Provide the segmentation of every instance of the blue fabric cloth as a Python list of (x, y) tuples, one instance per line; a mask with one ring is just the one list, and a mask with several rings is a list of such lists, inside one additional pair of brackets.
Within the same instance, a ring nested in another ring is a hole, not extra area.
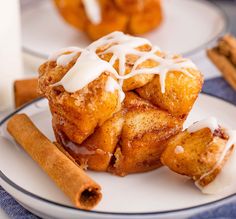
[(236, 93), (228, 84), (223, 78), (219, 77), (215, 78), (209, 80), (206, 80), (203, 87), (203, 92), (214, 95), (215, 96), (222, 98), (236, 105)]
[[(4, 191), (2, 187), (0, 187), (0, 205), (3, 210), (9, 215), (11, 219), (39, 219), (39, 217), (35, 216), (25, 209), (20, 205), (5, 191)], [(211, 94), (220, 97), (233, 103), (236, 104), (236, 93), (220, 76), (219, 78), (209, 79), (211, 80), (206, 80), (203, 88), (203, 92)], [(191, 219), (226, 219), (236, 218), (236, 197), (234, 201), (227, 205), (222, 206), (207, 212), (204, 212), (198, 215), (191, 217)]]
[(222, 206), (214, 209), (213, 210), (201, 213), (190, 218), (191, 219), (235, 219), (236, 217), (236, 197), (235, 199), (232, 203), (225, 205)]
[(25, 209), (14, 200), (0, 185), (0, 205), (1, 207), (11, 219), (38, 219), (40, 218), (36, 216), (31, 213), (27, 210)]

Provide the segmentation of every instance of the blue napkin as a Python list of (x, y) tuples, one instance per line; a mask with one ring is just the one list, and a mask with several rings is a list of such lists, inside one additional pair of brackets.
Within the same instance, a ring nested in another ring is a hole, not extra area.
[(0, 205), (1, 207), (11, 219), (38, 219), (40, 218), (36, 216), (31, 213), (27, 210), (25, 209), (20, 205), (0, 186)]
[[(3, 210), (8, 214), (11, 219), (38, 219), (40, 218), (36, 216), (31, 213), (25, 209), (20, 205), (1, 187), (0, 188), (0, 205)], [(206, 80), (203, 88), (203, 92), (211, 94), (217, 96), (233, 103), (236, 104), (236, 92), (220, 77), (212, 79)], [(236, 218), (236, 198), (235, 196), (235, 200), (229, 204), (217, 208), (210, 211), (204, 212), (198, 215), (191, 217), (191, 219), (224, 219), (231, 219)]]
[(209, 211), (201, 213), (190, 218), (191, 219), (235, 219), (236, 217), (236, 197), (233, 201), (229, 204), (221, 206)]
[(205, 81), (203, 88), (203, 92), (225, 99), (225, 100), (230, 102), (236, 105), (236, 91), (234, 91), (222, 77), (219, 77), (211, 79)]

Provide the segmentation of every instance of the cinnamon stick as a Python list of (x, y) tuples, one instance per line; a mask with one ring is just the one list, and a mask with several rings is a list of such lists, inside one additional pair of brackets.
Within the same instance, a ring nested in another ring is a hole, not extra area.
[(14, 83), (14, 90), (15, 102), (15, 106), (16, 108), (36, 98), (42, 96), (38, 94), (37, 89), (38, 80), (33, 78), (32, 79), (16, 80)]
[(218, 53), (216, 49), (210, 49), (212, 50), (208, 50), (207, 53), (208, 56), (211, 60), (217, 67), (220, 71), (221, 71), (222, 75), (225, 79), (231, 86), (235, 91), (236, 89), (236, 68), (231, 62), (230, 63), (226, 57)]
[(218, 69), (221, 71), (222, 75), (225, 79), (231, 86), (235, 91), (236, 89), (236, 39), (232, 36), (230, 35), (226, 35), (220, 39), (217, 46), (211, 49), (207, 50), (207, 54), (208, 56)]
[(83, 209), (91, 209), (98, 204), (102, 196), (101, 191), (101, 187), (94, 181), (79, 167), (72, 161), (55, 145), (44, 135), (40, 132), (38, 128), (34, 125), (27, 115), (23, 114), (16, 114), (8, 120), (7, 129), (8, 131), (14, 138), (25, 150), (39, 165), (51, 178), (62, 191), (69, 197), (76, 207)]

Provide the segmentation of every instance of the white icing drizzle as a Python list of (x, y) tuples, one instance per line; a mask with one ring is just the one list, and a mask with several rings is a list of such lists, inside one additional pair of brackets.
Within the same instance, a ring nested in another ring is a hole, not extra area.
[[(221, 155), (217, 162), (212, 169), (208, 172), (202, 175), (199, 180), (195, 182), (195, 184), (203, 193), (210, 194), (215, 194), (223, 191), (235, 181), (234, 178), (235, 173), (236, 169), (236, 130), (226, 130), (226, 134), (230, 137), (229, 138)], [(214, 172), (216, 168), (220, 165), (229, 150), (232, 146), (233, 144), (234, 146), (232, 153), (221, 170), (220, 172), (214, 180), (210, 183), (207, 186), (203, 187), (199, 185), (199, 181)]]
[[(225, 132), (228, 136), (228, 140), (219, 158), (213, 168), (202, 175), (195, 183), (195, 184), (203, 193), (212, 194), (218, 193), (219, 191), (224, 189), (224, 187), (226, 187), (232, 183), (233, 182), (229, 180), (233, 176), (236, 170), (236, 138), (236, 131), (232, 130), (225, 130)], [(191, 133), (192, 133), (200, 130), (204, 128), (208, 128), (210, 129), (212, 133), (219, 128), (219, 125), (215, 117), (211, 117), (206, 119), (205, 119), (195, 123), (186, 130)], [(221, 170), (221, 171), (213, 181), (207, 185), (208, 186), (202, 187), (199, 183), (200, 181), (214, 172), (219, 165), (221, 164), (230, 148), (233, 146), (234, 144), (234, 148), (232, 153), (229, 159)]]
[(67, 54), (62, 55), (58, 57), (57, 61), (57, 65), (65, 67), (65, 66), (69, 64), (78, 52), (77, 51)]
[(86, 14), (88, 17), (88, 18), (91, 22), (92, 23), (96, 25), (97, 24), (101, 23), (102, 18), (101, 17), (101, 10), (98, 0), (82, 0), (82, 2), (84, 6)]
[(184, 152), (184, 148), (181, 146), (179, 145), (175, 147), (175, 154), (179, 154)]
[(78, 47), (65, 47), (67, 48), (63, 48), (54, 53), (50, 56), (49, 56), (48, 60), (51, 61), (57, 61), (57, 59), (65, 53), (77, 52), (82, 51), (82, 49)]
[(216, 118), (214, 117), (209, 117), (209, 118), (201, 120), (201, 121), (196, 122), (187, 129), (188, 132), (191, 133), (198, 131), (204, 128), (209, 128), (213, 134), (215, 130), (219, 128), (219, 126)]
[[(100, 54), (112, 53), (112, 56), (109, 62), (112, 66), (118, 58), (119, 62), (119, 73), (120, 77), (116, 77), (122, 82), (124, 80), (140, 74), (159, 74), (160, 76), (161, 90), (163, 94), (165, 91), (165, 82), (166, 76), (168, 71), (179, 71), (191, 77), (193, 76), (185, 69), (188, 68), (196, 69), (196, 67), (190, 60), (181, 58), (176, 58), (172, 55), (167, 55), (163, 58), (155, 54), (158, 51), (160, 51), (160, 48), (153, 46), (151, 50), (146, 52), (137, 50), (136, 48), (143, 45), (152, 45), (148, 40), (138, 37), (134, 37), (126, 35), (121, 32), (114, 32), (98, 40), (91, 44), (88, 48), (90, 50), (96, 51), (98, 47), (102, 47), (107, 45), (111, 45), (110, 47)], [(139, 56), (132, 69), (130, 73), (126, 75), (124, 75), (126, 67), (125, 63), (126, 59), (126, 55), (131, 54)], [(137, 69), (139, 65), (149, 59), (156, 61), (159, 65), (151, 68), (147, 68)]]
[(119, 98), (120, 102), (124, 102), (123, 101), (125, 97), (125, 95), (119, 84), (113, 77), (109, 76), (107, 81), (106, 83), (105, 90), (108, 92), (112, 92), (113, 94), (115, 90), (118, 90), (119, 94)]
[(134, 49), (136, 48), (143, 45), (150, 45), (151, 47), (151, 43), (148, 40), (143, 38), (130, 36), (118, 31), (115, 31), (103, 37), (89, 45), (88, 48), (90, 50), (95, 51), (100, 47), (108, 46), (109, 48), (105, 50), (106, 51), (100, 53), (100, 55), (105, 54), (112, 53), (112, 56), (109, 62), (112, 66), (116, 62), (114, 61), (119, 60), (119, 72), (117, 78), (119, 81), (120, 86), (122, 87), (123, 83), (123, 77), (125, 73), (126, 65), (126, 55), (128, 54), (132, 54), (141, 56), (144, 52), (138, 51), (140, 50)]
[(79, 57), (74, 65), (60, 81), (54, 84), (54, 86), (62, 85), (66, 91), (71, 92), (75, 92), (81, 89), (91, 82), (99, 77), (103, 72), (107, 71), (111, 73), (116, 74), (116, 70), (107, 62), (98, 58), (97, 53), (85, 50), (84, 50)]
[[(153, 46), (150, 51), (139, 51), (137, 48), (144, 45), (149, 45), (151, 48), (151, 43), (147, 40), (143, 38), (126, 35), (124, 33), (116, 31), (94, 42), (87, 47), (78, 59), (75, 64), (60, 81), (54, 85), (63, 85), (68, 92), (72, 92), (81, 89), (83, 84), (85, 86), (101, 74), (102, 74), (102, 69), (106, 66), (105, 70), (112, 69), (111, 73), (117, 78), (120, 88), (119, 87), (120, 92), (122, 89), (123, 80), (127, 79), (140, 74), (159, 74), (162, 94), (165, 92), (165, 82), (166, 76), (169, 71), (179, 71), (191, 77), (193, 76), (188, 72), (186, 68), (196, 69), (196, 67), (190, 60), (168, 54), (163, 57), (158, 56), (156, 52), (161, 50), (157, 47)], [(53, 60), (57, 57), (57, 64), (63, 66), (67, 65), (80, 49), (76, 47), (70, 47), (67, 49), (73, 53), (66, 55), (60, 55), (60, 52), (64, 53), (68, 50), (64, 49), (52, 56)], [(130, 73), (125, 74), (126, 66), (126, 56), (129, 54), (138, 56), (138, 57)], [(113, 54), (109, 62), (109, 63), (99, 58), (96, 54), (97, 48), (105, 48), (99, 55), (110, 53)], [(157, 62), (157, 66), (149, 68), (139, 68), (139, 65), (147, 60), (153, 60)], [(114, 70), (113, 66), (116, 60), (119, 60), (119, 70), (118, 72)], [(85, 59), (83, 53), (86, 52), (86, 56), (93, 57), (93, 59), (89, 61)], [(113, 84), (117, 89), (117, 84)], [(95, 73), (97, 67), (97, 75)], [(86, 73), (86, 77), (82, 75)], [(90, 52), (92, 55), (88, 56)], [(93, 74), (90, 76), (87, 74)]]
[[(165, 80), (168, 72), (171, 71), (179, 71), (189, 76), (189, 78), (193, 76), (186, 70), (183, 68), (192, 68), (196, 69), (195, 65), (191, 62), (189, 60), (177, 58), (170, 57), (172, 58), (166, 57), (162, 58), (162, 57), (155, 55), (155, 53), (151, 51), (142, 56), (140, 59), (139, 58), (136, 62), (131, 73), (127, 76), (131, 77), (140, 74), (159, 74), (160, 79), (161, 91), (163, 93), (165, 93)], [(136, 67), (144, 61), (149, 59), (153, 60), (159, 63), (159, 65), (155, 67), (149, 68), (136, 69)]]
[(146, 44), (151, 46), (151, 44), (147, 39), (139, 37), (136, 37), (124, 34), (123, 32), (115, 31), (97, 40), (90, 44), (87, 48), (90, 50), (96, 51), (99, 47), (101, 47), (109, 45), (117, 44), (121, 45), (125, 45), (129, 47), (130, 48), (136, 48), (143, 45), (147, 45)]

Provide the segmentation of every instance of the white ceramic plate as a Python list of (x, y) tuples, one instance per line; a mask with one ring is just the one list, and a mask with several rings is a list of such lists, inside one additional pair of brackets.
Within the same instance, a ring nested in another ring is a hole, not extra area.
[[(173, 173), (164, 167), (150, 172), (130, 175), (123, 177), (114, 176), (108, 173), (103, 173), (88, 171), (88, 174), (98, 182), (102, 188), (103, 198), (99, 205), (92, 211), (85, 211), (74, 208), (68, 199), (54, 184), (49, 178), (40, 168), (9, 135), (6, 130), (6, 122), (14, 113), (26, 113), (35, 123), (42, 132), (52, 140), (54, 139), (53, 132), (51, 126), (51, 116), (45, 99), (41, 99), (33, 102), (16, 111), (1, 122), (0, 127), (0, 168), (1, 166), (0, 181), (2, 186), (7, 191), (26, 208), (38, 215), (45, 218), (88, 218), (92, 219), (99, 218), (169, 218), (178, 217), (182, 218), (225, 203), (231, 199), (236, 193), (236, 187), (229, 188), (224, 194), (216, 195), (204, 195), (195, 187), (191, 181), (184, 177)], [(222, 124), (235, 129), (236, 125), (234, 119), (236, 116), (236, 107), (233, 105), (224, 101), (201, 93), (185, 125), (188, 125), (194, 121), (210, 116), (216, 116)]]
[[(164, 20), (161, 27), (143, 36), (149, 39), (152, 43), (160, 46), (163, 50), (187, 55), (191, 55), (204, 48), (209, 43), (213, 41), (227, 30), (228, 24), (226, 17), (222, 11), (215, 5), (207, 1), (195, 0), (163, 0)], [(32, 0), (23, 7), (22, 18), (23, 47), (26, 52), (41, 58), (47, 58), (48, 55), (60, 48), (73, 45), (84, 47), (91, 43), (84, 33), (78, 31), (66, 24), (59, 14), (57, 12), (52, 1), (44, 0)]]

